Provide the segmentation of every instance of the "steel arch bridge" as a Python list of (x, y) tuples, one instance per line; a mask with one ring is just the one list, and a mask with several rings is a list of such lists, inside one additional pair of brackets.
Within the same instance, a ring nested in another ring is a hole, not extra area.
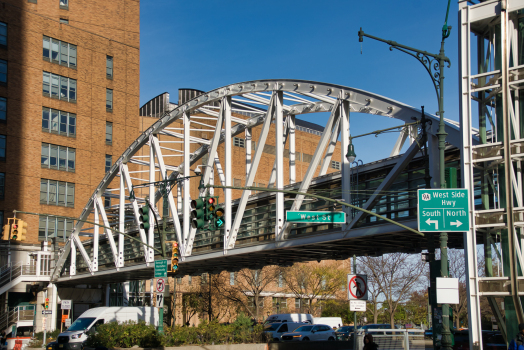
[[(155, 221), (153, 216), (160, 217), (158, 207), (162, 194), (151, 184), (134, 199), (129, 197), (133, 186), (165, 179), (179, 179), (176, 196), (171, 190), (168, 197), (169, 219), (173, 229), (172, 237), (180, 244), (181, 266), (188, 263), (229, 259), (234, 264), (242, 264), (241, 260), (235, 261), (234, 257), (266, 250), (284, 249), (293, 246), (289, 236), (293, 226), (285, 222), (285, 209), (298, 210), (304, 207), (304, 196), (294, 196), (291, 206), (284, 206), (284, 193), (271, 193), (274, 203), (274, 225), (270, 242), (264, 242), (265, 246), (235, 247), (247, 204), (257, 200), (248, 190), (242, 191), (240, 198), (233, 202), (231, 189), (224, 189), (225, 226), (221, 233), (222, 247), (206, 253), (193, 254), (196, 231), (190, 224), (190, 190), (198, 185), (200, 178), (192, 177), (191, 167), (202, 159), (202, 178), (205, 185), (213, 183), (216, 170), (222, 185), (232, 186), (233, 163), (238, 162), (232, 155), (232, 141), (235, 136), (245, 134), (245, 141), (246, 187), (252, 187), (271, 126), (274, 122), (275, 144), (275, 159), (269, 182), (279, 189), (285, 188), (284, 173), (289, 174), (288, 185), (304, 193), (325, 177), (338, 139), (341, 145), (341, 170), (337, 180), (341, 182), (340, 200), (351, 203), (350, 181), (351, 167), (343, 152), (348, 148), (350, 133), (350, 112), (357, 112), (397, 119), (406, 124), (420, 119), (421, 110), (373, 93), (349, 87), (312, 81), (283, 79), (251, 81), (229, 85), (207, 92), (166, 113), (137, 138), (111, 167), (87, 202), (57, 262), (52, 278), (57, 283), (101, 276), (114, 276), (119, 273), (127, 279), (149, 278), (155, 256)], [(319, 140), (309, 166), (300, 183), (296, 183), (295, 154), (295, 115), (328, 111), (329, 118)], [(361, 204), (370, 210), (379, 199), (381, 192), (387, 189), (419, 152), (421, 144), (417, 126), (409, 126), (402, 130), (391, 152), (391, 170), (380, 186)], [(365, 215), (361, 212), (353, 217), (349, 207), (343, 207), (350, 220), (340, 227), (330, 227), (329, 233), (313, 239), (308, 236), (301, 244), (305, 246), (319, 244), (324, 240), (335, 244), (342, 239), (400, 231), (393, 225), (382, 225), (380, 229), (357, 229), (357, 223)], [(436, 174), (438, 159), (437, 140), (438, 118), (432, 115), (425, 116), (434, 122), (427, 124), (430, 171)], [(139, 227), (139, 205), (148, 195), (155, 215), (151, 215), (151, 228), (145, 231)], [(461, 147), (461, 134), (457, 122), (446, 121), (447, 142), (457, 148)], [(108, 229), (110, 225), (120, 232), (133, 233), (141, 242), (129, 251), (125, 251), (125, 246), (130, 244), (129, 239)], [(261, 126), (254, 153), (251, 147), (252, 129)], [(105, 208), (103, 196), (118, 198), (118, 205)], [(289, 149), (289, 164), (284, 164), (284, 150), (287, 142)], [(412, 143), (404, 154), (399, 154), (408, 137)], [(220, 144), (225, 145), (221, 157), (217, 151)], [(99, 261), (104, 259), (104, 268), (99, 270)], [(416, 228), (416, 220), (406, 224)], [(88, 224), (86, 220), (103, 226)], [(201, 266), (190, 272), (200, 271)], [(209, 269), (223, 268), (217, 265)], [(246, 118), (237, 116), (241, 112)]]

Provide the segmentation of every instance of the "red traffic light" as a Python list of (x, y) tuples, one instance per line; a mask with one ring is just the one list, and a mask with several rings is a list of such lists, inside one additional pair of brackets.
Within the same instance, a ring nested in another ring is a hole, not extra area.
[(49, 298), (46, 298), (45, 301), (48, 302), (49, 302)]
[(215, 198), (211, 197), (212, 198), (208, 198), (208, 203), (210, 204), (214, 204), (215, 202)]
[(12, 227), (14, 228), (12, 229), (17, 229), (18, 227), (17, 223), (16, 225), (15, 223)]

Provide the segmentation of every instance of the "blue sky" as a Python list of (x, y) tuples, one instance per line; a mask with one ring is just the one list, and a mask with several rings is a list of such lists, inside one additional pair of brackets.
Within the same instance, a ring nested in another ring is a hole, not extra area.
[[(447, 1), (396, 1), (386, 0), (350, 1), (287, 1), (192, 1), (159, 0), (141, 2), (141, 104), (167, 90), (175, 101), (178, 88), (192, 88), (208, 91), (228, 84), (250, 80), (288, 78), (311, 80), (339, 84), (373, 92), (419, 108), (422, 104), (430, 114), (437, 111), (437, 98), (430, 78), (423, 66), (416, 59), (397, 51), (390, 51), (388, 45), (366, 38), (361, 46), (357, 33), (360, 27), (369, 34), (434, 53), (440, 49), (441, 30), (445, 17)], [(457, 21), (458, 1), (452, 0), (448, 22), (453, 28), (450, 36), (446, 41), (446, 54), (452, 60), (451, 68), (445, 70), (445, 117), (458, 120), (459, 106), (458, 81), (458, 28)], [(387, 157), (398, 133), (379, 136), (379, 142), (372, 136), (355, 140), (355, 152), (365, 163)], [(351, 131), (354, 135), (401, 124), (400, 121), (362, 114), (351, 114)], [(303, 119), (323, 125), (327, 116), (311, 114)]]

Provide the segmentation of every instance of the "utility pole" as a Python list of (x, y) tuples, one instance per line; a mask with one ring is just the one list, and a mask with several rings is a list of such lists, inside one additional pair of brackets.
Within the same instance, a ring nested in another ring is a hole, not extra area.
[[(364, 33), (361, 27), (358, 33), (359, 37), (359, 42), (363, 42), (364, 36), (390, 45), (390, 50), (396, 49), (409, 55), (417, 59), (425, 67), (433, 82), (438, 101), (439, 128), (437, 133), (439, 154), (439, 170), (440, 184), (441, 188), (446, 188), (445, 175), (445, 142), (447, 134), (445, 130), (444, 111), (444, 66), (446, 62), (449, 69), (450, 63), (450, 59), (446, 57), (444, 48), (445, 40), (450, 34), (451, 26), (447, 25), (450, 4), (450, 0), (448, 2), (445, 22), (442, 28), (442, 37), (440, 50), (438, 54), (433, 54), (407, 46), (399, 44), (394, 41), (386, 40), (373, 36)], [(452, 341), (449, 325), (449, 304), (442, 304), (442, 332), (441, 349), (446, 350), (451, 350)], [(444, 232), (440, 232), (441, 263), (440, 266), (441, 273), (441, 277), (448, 277), (448, 264), (447, 247), (448, 235)]]

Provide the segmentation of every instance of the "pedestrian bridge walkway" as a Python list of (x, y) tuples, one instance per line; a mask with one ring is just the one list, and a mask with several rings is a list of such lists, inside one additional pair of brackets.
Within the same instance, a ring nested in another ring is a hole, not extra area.
[[(107, 283), (152, 278), (154, 260), (160, 259), (160, 239), (153, 216), (160, 222), (162, 194), (152, 183), (159, 180), (176, 181), (176, 186), (166, 198), (169, 211), (169, 230), (166, 241), (178, 241), (180, 249), (179, 275), (196, 275), (206, 272), (233, 271), (243, 268), (259, 268), (268, 264), (289, 265), (295, 262), (331, 259), (345, 259), (353, 255), (378, 255), (399, 251), (415, 253), (427, 248), (428, 239), (416, 231), (416, 189), (425, 188), (430, 176), (433, 188), (439, 186), (436, 180), (438, 118), (425, 114), (427, 122), (423, 131), (421, 111), (393, 100), (368, 92), (338, 85), (298, 80), (262, 80), (230, 85), (197, 96), (172, 110), (157, 110), (158, 120), (130, 145), (105, 176), (86, 205), (53, 271), (52, 280), (60, 284)], [(217, 231), (197, 230), (190, 225), (191, 184), (202, 179), (203, 184), (213, 186), (215, 177), (220, 178), (220, 185), (231, 186), (233, 173), (230, 165), (243, 160), (232, 158), (232, 137), (245, 136), (246, 187), (252, 187), (271, 127), (275, 135), (275, 159), (271, 176), (265, 183), (275, 183), (275, 188), (315, 194), (349, 203), (384, 216), (405, 226), (401, 227), (356, 210), (327, 201), (288, 193), (267, 191), (258, 193), (243, 190), (239, 199), (233, 200), (231, 189), (226, 188), (220, 197), (225, 213), (225, 228)], [(349, 113), (370, 114), (400, 120), (400, 136), (392, 148), (390, 157), (376, 162), (353, 167), (345, 156), (349, 143)], [(318, 145), (300, 182), (296, 182), (295, 157), (295, 115), (327, 111), (330, 115), (322, 133), (318, 132)], [(293, 224), (285, 221), (285, 210), (343, 210), (347, 216), (346, 224)], [(448, 147), (446, 158), (446, 167), (459, 167), (461, 135), (456, 122), (446, 121)], [(146, 230), (139, 228), (139, 206), (143, 204), (147, 195), (155, 213), (150, 220), (152, 229)], [(327, 173), (338, 140), (341, 148), (340, 172)], [(450, 234), (449, 247), (462, 247), (462, 234)], [(102, 197), (118, 198), (117, 205), (105, 207)], [(252, 131), (256, 127), (259, 134), (255, 150), (251, 149)], [(202, 167), (202, 177), (194, 178), (195, 165)], [(148, 187), (143, 192), (136, 189), (144, 184)], [(133, 240), (117, 232), (123, 232), (137, 239)], [(290, 176), (285, 187), (284, 173)], [(420, 150), (427, 140), (428, 149)]]

